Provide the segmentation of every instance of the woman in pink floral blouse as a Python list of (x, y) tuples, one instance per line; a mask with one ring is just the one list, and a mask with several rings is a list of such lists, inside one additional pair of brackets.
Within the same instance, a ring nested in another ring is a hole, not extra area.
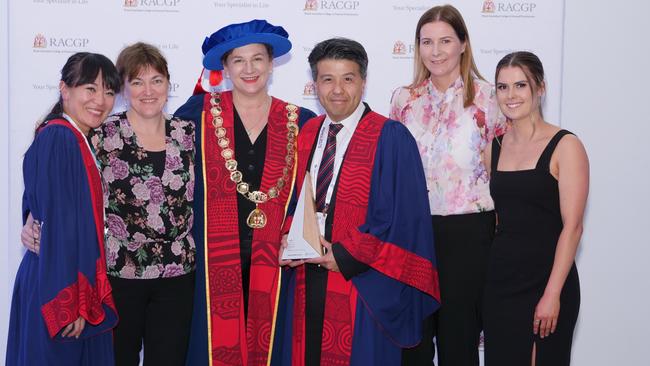
[[(481, 302), (488, 251), (494, 233), (495, 219), (493, 202), (490, 196), (487, 171), (481, 157), (484, 149), (495, 136), (503, 133), (506, 121), (500, 114), (491, 85), (481, 77), (473, 59), (469, 36), (462, 15), (451, 5), (433, 7), (423, 14), (416, 27), (415, 75), (412, 85), (396, 89), (392, 97), (390, 117), (405, 124), (417, 141), (426, 175), (438, 266), (442, 307), (424, 326), (424, 339), (437, 338), (439, 366), (479, 365), (478, 346), (482, 324), (480, 316)], [(411, 365), (432, 364), (434, 353), (433, 343), (424, 341), (418, 347), (405, 351), (403, 364)]]

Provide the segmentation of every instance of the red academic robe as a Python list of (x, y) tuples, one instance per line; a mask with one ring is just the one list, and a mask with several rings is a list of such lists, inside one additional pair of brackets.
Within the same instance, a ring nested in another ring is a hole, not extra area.
[[(358, 125), (348, 146), (336, 183), (326, 227), (326, 239), (341, 247), (357, 261), (369, 266), (368, 270), (355, 276), (348, 282), (340, 272), (328, 272), (327, 278), (320, 361), (320, 365), (346, 365), (399, 364), (401, 348), (414, 346), (420, 341), (422, 321), (439, 307), (439, 291), (425, 181), (415, 141), (405, 127), (367, 109)], [(293, 271), (294, 278), (287, 285), (287, 313), (281, 316), (283, 323), (282, 332), (279, 336), (283, 356), (274, 354), (274, 365), (304, 365), (306, 345), (305, 330), (306, 288), (311, 285), (305, 282), (305, 269), (302, 265)], [(298, 172), (296, 182), (303, 181), (324, 116), (309, 121), (300, 132), (298, 144)], [(283, 231), (287, 232), (292, 219), (288, 219)], [(296, 195), (300, 195), (300, 188), (297, 184)]]
[[(249, 286), (248, 319), (245, 319), (242, 284), (236, 184), (230, 180), (230, 172), (226, 169), (212, 122), (210, 94), (194, 95), (176, 112), (176, 116), (193, 120), (197, 123), (196, 136), (196, 182), (194, 206), (195, 218), (193, 233), (197, 246), (197, 274), (194, 310), (187, 365), (266, 365), (269, 357), (280, 288), (281, 274), (277, 261), (280, 242), (280, 233), (296, 164), (291, 164), (287, 182), (278, 196), (258, 206), (267, 214), (267, 225), (263, 228), (254, 230), (253, 236)], [(267, 139), (265, 160), (260, 190), (265, 192), (277, 182), (286, 166), (287, 144), (287, 119), (286, 102), (273, 97), (267, 125)], [(223, 124), (226, 128), (231, 150), (235, 150), (232, 92), (221, 92), (221, 101)], [(299, 107), (299, 125), (314, 114), (310, 111)]]

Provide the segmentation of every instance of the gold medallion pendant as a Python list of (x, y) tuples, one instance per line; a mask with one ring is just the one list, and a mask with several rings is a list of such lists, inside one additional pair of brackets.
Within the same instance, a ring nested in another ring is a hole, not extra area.
[(298, 132), (298, 126), (296, 122), (298, 118), (298, 107), (289, 103), (285, 108), (287, 113), (287, 141), (285, 161), (286, 165), (283, 169), (282, 177), (265, 193), (261, 191), (249, 191), (250, 187), (248, 183), (242, 181), (242, 174), (237, 168), (238, 164), (234, 157), (234, 151), (229, 148), (229, 140), (226, 136), (226, 130), (223, 126), (223, 120), (222, 113), (220, 93), (211, 93), (210, 105), (211, 104), (212, 123), (214, 127), (218, 145), (221, 149), (221, 155), (225, 160), (225, 165), (230, 174), (230, 180), (235, 183), (237, 192), (256, 204), (255, 209), (247, 216), (247, 225), (254, 229), (260, 229), (265, 227), (267, 223), (267, 216), (259, 207), (259, 203), (264, 203), (271, 199), (278, 197), (281, 191), (288, 179), (294, 162), (295, 146), (295, 142)]
[(265, 213), (260, 209), (257, 207), (252, 211), (249, 213), (247, 220), (247, 225), (252, 228), (255, 229), (260, 229), (265, 227), (267, 222), (267, 218)]

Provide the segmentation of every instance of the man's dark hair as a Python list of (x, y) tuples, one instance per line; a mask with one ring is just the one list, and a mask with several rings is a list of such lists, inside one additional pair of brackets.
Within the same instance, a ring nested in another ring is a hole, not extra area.
[(316, 81), (318, 75), (317, 66), (318, 62), (326, 59), (343, 60), (349, 60), (358, 64), (361, 77), (364, 81), (367, 75), (368, 57), (364, 48), (359, 42), (345, 38), (331, 38), (317, 44), (310, 53), (308, 59), (310, 66), (313, 80)]

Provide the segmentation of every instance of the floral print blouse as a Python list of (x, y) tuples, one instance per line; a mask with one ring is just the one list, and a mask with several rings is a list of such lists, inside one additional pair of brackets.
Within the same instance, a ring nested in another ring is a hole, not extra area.
[(108, 187), (105, 193), (107, 271), (110, 276), (128, 279), (148, 279), (174, 277), (192, 272), (195, 268), (195, 245), (191, 233), (193, 221), (194, 159), (194, 123), (174, 118), (166, 120), (166, 148), (164, 152), (149, 152), (140, 146), (125, 113), (110, 116), (91, 138), (105, 183)]
[(405, 124), (417, 141), (426, 177), (431, 215), (449, 215), (473, 213), (494, 210), (494, 204), (489, 193), (488, 175), (482, 160), (482, 152), (493, 138), (504, 133), (506, 127), (505, 118), (499, 110), (492, 85), (480, 79), (474, 79), (475, 96), (474, 103), (466, 109), (463, 104), (464, 94), (464, 85), (460, 76), (452, 86), (444, 92), (439, 92), (434, 86), (431, 80), (427, 79), (415, 88), (399, 87), (393, 94), (391, 102), (390, 117)]

